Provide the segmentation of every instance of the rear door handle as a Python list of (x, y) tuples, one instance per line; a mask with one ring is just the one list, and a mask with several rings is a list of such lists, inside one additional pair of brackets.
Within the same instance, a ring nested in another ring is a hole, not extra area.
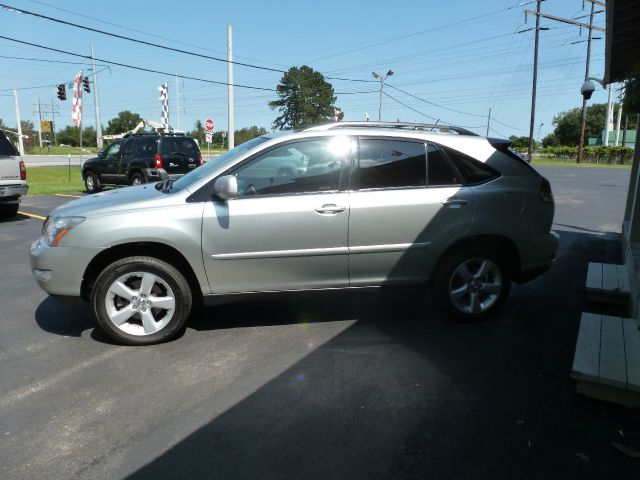
[(450, 208), (460, 208), (468, 204), (468, 200), (459, 198), (451, 197), (441, 201), (442, 205), (447, 206)]
[(325, 204), (315, 209), (316, 212), (322, 214), (336, 214), (342, 212), (346, 210), (346, 207), (342, 206), (338, 206), (335, 204)]

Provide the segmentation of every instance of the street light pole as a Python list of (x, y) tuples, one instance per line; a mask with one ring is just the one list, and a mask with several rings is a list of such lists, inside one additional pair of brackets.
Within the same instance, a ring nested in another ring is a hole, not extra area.
[[(581, 113), (581, 126), (578, 153), (576, 163), (581, 163), (583, 156), (586, 125), (587, 100), (584, 96)], [(591, 5), (590, 18), (588, 35), (586, 63), (585, 70), (585, 82), (589, 79), (590, 59), (594, 16), (595, 2), (591, 1)]]
[(388, 77), (393, 75), (394, 74), (393, 70), (389, 69), (386, 75), (381, 75), (376, 72), (372, 72), (373, 77), (380, 80), (380, 85), (379, 106), (379, 110), (378, 121), (381, 122), (382, 107), (383, 93), (384, 82)]

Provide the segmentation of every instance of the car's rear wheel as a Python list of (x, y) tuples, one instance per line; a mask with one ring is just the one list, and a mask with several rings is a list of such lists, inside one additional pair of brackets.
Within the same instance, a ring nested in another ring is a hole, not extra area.
[(145, 183), (144, 177), (139, 173), (135, 173), (131, 175), (130, 180), (130, 185), (135, 186), (141, 185), (141, 184)]
[(95, 193), (100, 191), (101, 189), (100, 181), (93, 171), (88, 171), (85, 175), (85, 188), (88, 193)]
[(511, 285), (511, 272), (506, 263), (499, 253), (489, 248), (480, 246), (465, 248), (457, 251), (448, 256), (440, 265), (433, 278), (433, 288), (437, 300), (450, 317), (460, 320), (473, 321), (482, 319), (499, 310), (508, 296)]
[(183, 274), (170, 264), (154, 257), (136, 256), (121, 259), (107, 266), (97, 278), (92, 293), (92, 305), (99, 326), (112, 338), (120, 343), (131, 345), (145, 345), (163, 342), (176, 337), (183, 331), (192, 306), (192, 297), (190, 288)]

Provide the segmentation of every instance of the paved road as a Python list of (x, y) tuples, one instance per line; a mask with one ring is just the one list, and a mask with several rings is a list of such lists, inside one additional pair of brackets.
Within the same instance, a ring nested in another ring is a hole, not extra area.
[[(611, 448), (610, 442), (640, 445), (640, 419), (630, 411), (577, 396), (569, 376), (580, 315), (584, 305), (583, 289), (588, 261), (619, 261), (617, 235), (608, 228), (618, 226), (624, 199), (613, 186), (624, 182), (624, 174), (610, 170), (587, 171), (571, 178), (573, 170), (545, 169), (557, 195), (561, 245), (558, 262), (548, 274), (526, 285), (516, 286), (502, 314), (478, 325), (449, 323), (419, 291), (385, 292), (375, 295), (338, 295), (327, 298), (247, 303), (207, 309), (192, 320), (183, 338), (164, 345), (136, 348), (113, 345), (93, 327), (88, 306), (66, 305), (46, 297), (31, 280), (26, 255), (27, 243), (38, 235), (41, 221), (25, 218), (0, 224), (0, 478), (150, 478), (237, 478), (460, 479), (637, 478), (638, 464)], [(22, 210), (45, 216), (51, 207), (69, 200), (63, 197), (27, 197)]]
[(81, 157), (78, 155), (73, 155), (69, 157), (66, 155), (24, 155), (23, 158), (27, 167), (52, 166), (67, 166), (69, 163), (74, 166), (80, 165), (84, 161), (95, 156), (94, 154), (88, 154)]

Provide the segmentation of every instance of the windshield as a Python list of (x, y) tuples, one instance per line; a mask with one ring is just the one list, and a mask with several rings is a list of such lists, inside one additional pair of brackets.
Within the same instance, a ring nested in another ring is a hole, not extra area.
[(270, 139), (265, 136), (261, 136), (248, 141), (221, 155), (210, 160), (205, 164), (187, 174), (174, 182), (172, 186), (172, 191), (177, 191), (192, 184), (203, 177), (227, 163), (231, 163), (235, 159), (256, 146)]

